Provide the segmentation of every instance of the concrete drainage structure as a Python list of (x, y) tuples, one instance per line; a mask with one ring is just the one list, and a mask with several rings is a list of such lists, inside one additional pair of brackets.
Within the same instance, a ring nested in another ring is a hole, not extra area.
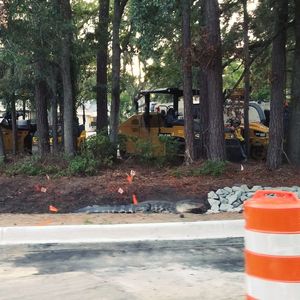
[(207, 214), (217, 213), (224, 212), (243, 212), (243, 202), (248, 199), (252, 197), (255, 192), (259, 190), (279, 190), (284, 191), (293, 192), (300, 198), (300, 186), (284, 187), (270, 187), (254, 186), (250, 188), (246, 185), (239, 185), (241, 186), (225, 187), (216, 191), (210, 191), (208, 194), (208, 201), (211, 207), (206, 213)]

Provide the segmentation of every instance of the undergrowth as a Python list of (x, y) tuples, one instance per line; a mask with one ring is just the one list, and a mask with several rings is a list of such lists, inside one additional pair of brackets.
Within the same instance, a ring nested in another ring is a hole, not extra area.
[(225, 161), (217, 161), (207, 160), (199, 167), (180, 168), (177, 168), (171, 171), (172, 176), (179, 178), (183, 176), (205, 176), (205, 175), (209, 176), (213, 176), (217, 177), (223, 175), (226, 170), (227, 162)]
[(109, 137), (103, 134), (98, 134), (87, 139), (82, 148), (81, 153), (73, 157), (68, 157), (62, 154), (54, 155), (49, 155), (45, 158), (35, 155), (29, 157), (21, 158), (17, 160), (0, 164), (0, 172), (11, 176), (14, 175), (26, 175), (33, 176), (50, 174), (57, 176), (90, 175), (95, 175), (100, 169), (112, 166), (116, 158), (116, 147), (110, 142)]
[[(110, 140), (108, 136), (104, 134), (98, 134), (88, 138), (83, 145), (80, 154), (72, 157), (68, 157), (62, 154), (50, 155), (46, 158), (42, 158), (36, 155), (30, 157), (20, 158), (7, 163), (0, 163), (0, 173), (12, 176), (21, 174), (31, 176), (45, 175), (47, 174), (55, 177), (80, 175), (81, 176), (90, 176), (95, 175), (101, 170), (112, 167), (117, 160), (117, 148)], [(136, 154), (132, 157), (136, 163), (150, 167), (172, 167), (180, 165), (183, 160), (183, 156), (179, 156), (179, 151), (182, 144), (171, 137), (161, 137), (161, 146), (153, 145), (150, 141), (136, 140)], [(199, 167), (195, 167), (187, 169), (180, 168), (172, 169), (172, 175), (177, 177), (186, 176), (200, 176), (204, 175), (221, 176), (225, 171), (227, 162), (223, 161), (215, 161), (207, 160)], [(159, 147), (163, 147), (164, 151)], [(119, 150), (123, 149), (119, 147)]]
[(136, 153), (132, 156), (136, 162), (142, 165), (150, 166), (161, 167), (180, 164), (182, 161), (182, 157), (179, 156), (179, 146), (180, 146), (179, 142), (171, 137), (167, 136), (161, 136), (159, 140), (160, 140), (160, 144), (154, 144), (149, 140), (136, 139), (135, 144), (136, 149)]
[(226, 161), (218, 161), (206, 160), (200, 168), (195, 168), (191, 170), (191, 176), (199, 176), (204, 175), (219, 176), (223, 175), (226, 169), (227, 163)]

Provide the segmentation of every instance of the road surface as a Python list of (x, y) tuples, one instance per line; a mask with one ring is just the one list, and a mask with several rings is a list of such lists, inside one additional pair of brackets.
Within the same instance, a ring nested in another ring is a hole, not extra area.
[(243, 299), (245, 294), (243, 251), (243, 241), (239, 238), (187, 241), (169, 241), (134, 243), (94, 244), (73, 244), (5, 246), (0, 247), (0, 300), (13, 300), (18, 299), (27, 300), (60, 300), (86, 299), (115, 300), (229, 300)]

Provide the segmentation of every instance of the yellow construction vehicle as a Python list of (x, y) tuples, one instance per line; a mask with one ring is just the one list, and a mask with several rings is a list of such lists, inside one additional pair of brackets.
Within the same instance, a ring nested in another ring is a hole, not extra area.
[[(250, 100), (249, 107), (249, 140), (250, 156), (255, 159), (263, 159), (266, 157), (267, 149), (269, 142), (269, 128), (265, 125), (267, 125), (267, 120), (264, 109), (256, 102)], [(231, 119), (237, 117), (240, 119), (241, 123), (240, 127), (241, 135), (244, 136), (243, 112), (244, 106), (244, 89), (238, 88), (230, 93), (230, 99), (227, 100), (224, 107), (224, 119), (227, 121), (225, 125), (225, 140), (227, 145), (231, 144), (230, 139), (233, 136), (231, 131), (229, 129), (230, 125), (229, 124)]]
[[(36, 130), (36, 124), (31, 124), (30, 120), (16, 120), (17, 130), (17, 151), (20, 153), (27, 153), (32, 154), (32, 138)], [(13, 136), (11, 119), (9, 118), (7, 113), (3, 118), (0, 119), (0, 124), (3, 137), (4, 147), (5, 153), (9, 153), (13, 151)]]
[[(75, 135), (76, 133), (76, 144), (77, 150), (80, 150), (82, 146), (86, 139), (86, 131), (83, 125), (77, 125)], [(62, 145), (62, 132), (60, 124), (58, 127), (58, 144)], [(53, 143), (53, 136), (51, 127), (49, 131), (50, 140), (50, 144), (52, 147)]]
[[(166, 154), (165, 143), (162, 142), (162, 137), (171, 137), (179, 143), (180, 153), (184, 148), (184, 121), (178, 114), (178, 104), (180, 99), (183, 95), (183, 91), (176, 88), (163, 88), (165, 89), (147, 90), (141, 91), (137, 97), (135, 97), (135, 105), (136, 113), (133, 115), (119, 126), (119, 134), (126, 136), (126, 143), (124, 151), (128, 154), (135, 154), (139, 151), (137, 145), (139, 140), (148, 141), (154, 146), (154, 152), (157, 156)], [(153, 95), (167, 95), (172, 98), (171, 104), (162, 104), (157, 107), (157, 109), (151, 105), (150, 96)], [(193, 91), (194, 95), (196, 95), (198, 91)]]
[[(179, 104), (184, 92), (177, 88), (162, 88), (164, 89), (146, 90), (141, 91), (135, 99), (135, 113), (119, 126), (119, 133), (127, 138), (125, 147), (122, 151), (128, 154), (136, 154), (138, 151), (138, 140), (147, 141), (154, 145), (154, 150), (156, 155), (164, 155), (166, 150), (165, 145), (161, 140), (161, 136), (167, 136), (172, 138), (179, 143), (179, 150), (180, 154), (184, 154), (184, 120), (179, 110)], [(251, 155), (255, 158), (263, 158), (265, 154), (265, 150), (268, 143), (268, 128), (260, 122), (251, 122), (250, 127), (250, 133)], [(227, 156), (229, 160), (238, 160), (240, 149), (238, 142), (232, 134), (232, 132), (228, 131), (225, 126), (225, 135)], [(151, 95), (168, 95), (172, 97), (171, 103), (155, 105), (150, 101)], [(194, 119), (195, 139), (199, 138), (200, 134), (200, 123), (198, 118)], [(258, 106), (253, 104), (254, 109), (258, 109), (260, 117), (263, 118), (262, 112)], [(194, 97), (199, 97), (199, 90), (193, 90)], [(243, 127), (241, 124), (241, 129), (243, 132)]]

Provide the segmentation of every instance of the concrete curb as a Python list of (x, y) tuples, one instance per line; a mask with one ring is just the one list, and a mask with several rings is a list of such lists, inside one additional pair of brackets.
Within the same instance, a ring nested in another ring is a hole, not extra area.
[(0, 227), (0, 245), (33, 244), (58, 243), (94, 243), (117, 242), (129, 242), (161, 240), (187, 240), (234, 237), (244, 237), (244, 220), (225, 220), (223, 221), (211, 221), (191, 222), (169, 223), (126, 224), (102, 225), (75, 225), (53, 226), (40, 227), (36, 226), (12, 227)]

